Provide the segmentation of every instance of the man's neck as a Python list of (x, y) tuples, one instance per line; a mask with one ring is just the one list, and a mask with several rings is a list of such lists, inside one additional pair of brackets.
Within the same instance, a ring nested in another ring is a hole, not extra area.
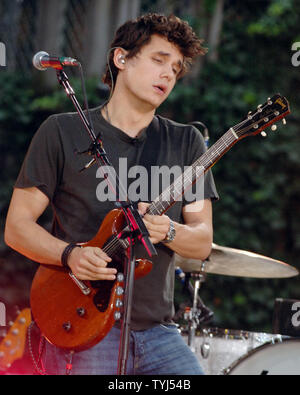
[(153, 118), (155, 113), (155, 109), (150, 108), (149, 105), (144, 105), (144, 107), (142, 103), (135, 103), (134, 100), (123, 99), (121, 95), (112, 94), (113, 95), (108, 104), (103, 108), (102, 113), (106, 120), (114, 126), (118, 128), (131, 137), (137, 137), (143, 129), (145, 129), (151, 122)]

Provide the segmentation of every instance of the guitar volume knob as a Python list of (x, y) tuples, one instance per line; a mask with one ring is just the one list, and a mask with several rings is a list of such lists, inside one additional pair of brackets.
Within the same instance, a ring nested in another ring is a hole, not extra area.
[(123, 282), (124, 281), (124, 277), (123, 273), (118, 273), (117, 276), (117, 281), (119, 282)]
[(78, 315), (78, 316), (83, 317), (86, 313), (86, 312), (85, 308), (81, 307), (80, 307), (76, 309), (76, 311)]
[(65, 331), (68, 332), (70, 331), (72, 326), (70, 322), (70, 321), (64, 323), (63, 324), (62, 326)]
[(124, 290), (121, 286), (117, 286), (116, 289), (116, 293), (119, 297), (120, 296), (124, 293)]
[(121, 299), (116, 299), (115, 305), (117, 308), (121, 308), (123, 305), (123, 303)]

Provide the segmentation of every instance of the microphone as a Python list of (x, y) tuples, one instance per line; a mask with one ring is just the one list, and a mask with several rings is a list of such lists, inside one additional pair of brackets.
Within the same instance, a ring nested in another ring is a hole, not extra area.
[(208, 129), (204, 123), (197, 121), (193, 121), (195, 122), (190, 122), (189, 124), (196, 126), (200, 125), (204, 129), (203, 134), (206, 147), (207, 148), (209, 148), (209, 142), (210, 138)]
[(41, 71), (43, 71), (47, 69), (48, 68), (52, 68), (60, 70), (64, 69), (63, 68), (63, 66), (79, 66), (80, 64), (77, 60), (70, 57), (54, 57), (49, 55), (46, 51), (41, 51), (37, 53), (33, 57), (32, 61), (34, 67)]

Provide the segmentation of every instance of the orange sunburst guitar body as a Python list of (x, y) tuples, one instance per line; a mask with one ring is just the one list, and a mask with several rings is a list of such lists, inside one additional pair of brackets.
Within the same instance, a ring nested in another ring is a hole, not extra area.
[[(89, 348), (102, 340), (110, 330), (115, 322), (115, 313), (121, 313), (123, 298), (122, 292), (123, 282), (117, 279), (113, 281), (79, 281), (71, 277), (68, 270), (50, 265), (40, 265), (35, 275), (32, 285), (30, 298), (32, 314), (40, 330), (49, 342), (64, 349), (78, 351)], [(105, 245), (110, 238), (120, 233), (125, 224), (124, 213), (117, 209), (108, 213), (100, 227), (97, 235), (82, 246), (96, 246), (105, 250)], [(136, 261), (135, 278), (142, 277), (150, 272), (152, 265), (151, 261), (141, 259)], [(111, 256), (113, 261), (108, 265), (117, 268), (119, 272), (123, 273), (122, 261), (120, 257)]]

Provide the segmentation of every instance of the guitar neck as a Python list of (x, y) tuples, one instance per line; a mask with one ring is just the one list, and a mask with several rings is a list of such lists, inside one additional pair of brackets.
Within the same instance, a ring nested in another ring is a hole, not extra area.
[(199, 158), (180, 175), (170, 186), (151, 203), (147, 211), (150, 215), (163, 215), (184, 193), (188, 189), (210, 168), (239, 140), (239, 138), (232, 128), (231, 128)]

